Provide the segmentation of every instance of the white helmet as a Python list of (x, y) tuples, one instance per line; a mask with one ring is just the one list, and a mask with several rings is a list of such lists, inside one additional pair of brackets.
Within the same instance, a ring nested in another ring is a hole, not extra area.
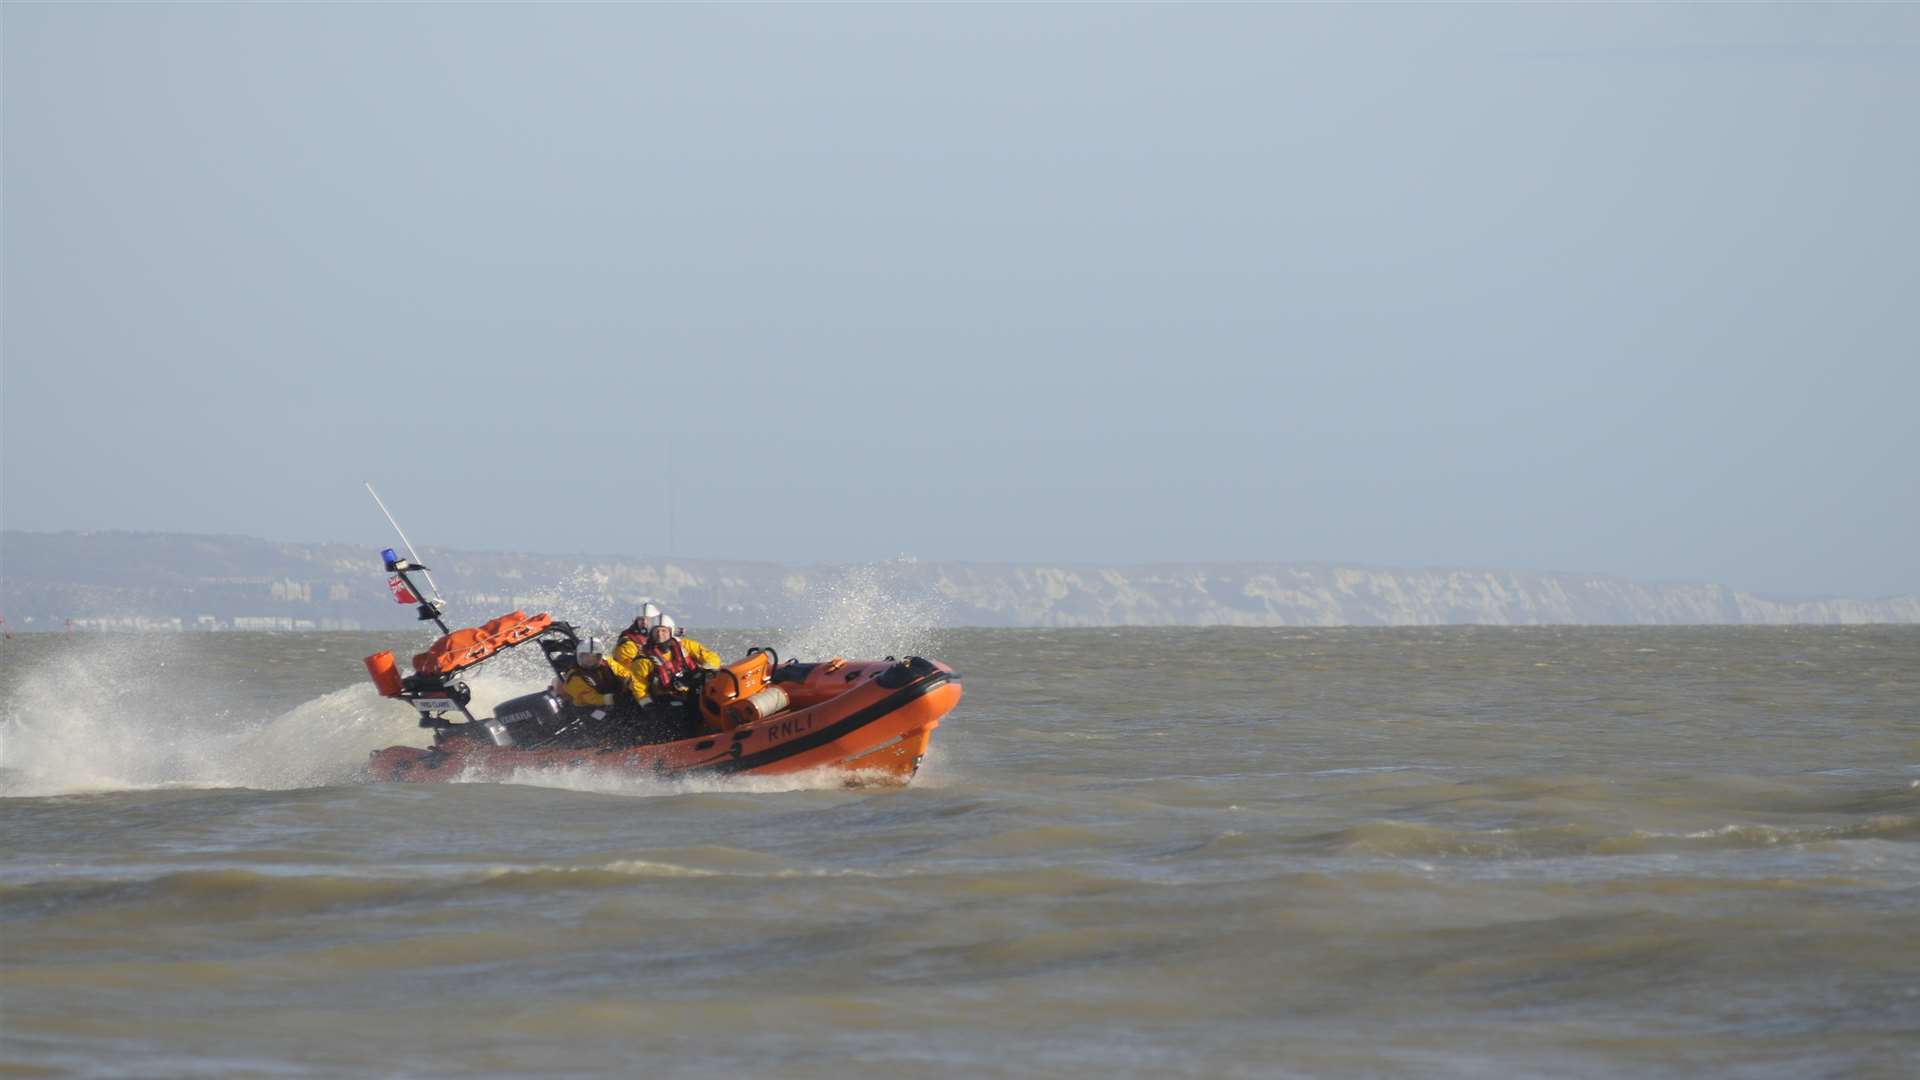
[(600, 662), (600, 655), (599, 644), (596, 638), (590, 636), (579, 641), (576, 649), (575, 660), (581, 666), (593, 666)]
[(625, 633), (634, 633), (641, 637), (648, 636), (652, 628), (663, 615), (661, 608), (655, 603), (650, 601), (643, 603), (639, 612)]
[(678, 632), (675, 620), (670, 616), (662, 614), (647, 631), (649, 641), (654, 640), (654, 630), (664, 629), (669, 632), (669, 637), (677, 636)]

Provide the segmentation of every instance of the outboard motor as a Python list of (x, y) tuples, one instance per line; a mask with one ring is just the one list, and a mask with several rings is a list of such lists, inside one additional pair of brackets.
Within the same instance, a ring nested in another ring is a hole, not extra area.
[(514, 745), (525, 746), (536, 745), (554, 737), (568, 723), (560, 699), (550, 691), (542, 691), (505, 701), (497, 706), (494, 713), (494, 721), (504, 726)]

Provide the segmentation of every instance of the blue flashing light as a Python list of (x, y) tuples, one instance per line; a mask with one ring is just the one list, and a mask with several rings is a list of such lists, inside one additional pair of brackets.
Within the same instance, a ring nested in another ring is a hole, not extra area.
[(385, 564), (388, 569), (392, 569), (400, 561), (394, 549), (388, 548), (382, 550), (381, 554)]

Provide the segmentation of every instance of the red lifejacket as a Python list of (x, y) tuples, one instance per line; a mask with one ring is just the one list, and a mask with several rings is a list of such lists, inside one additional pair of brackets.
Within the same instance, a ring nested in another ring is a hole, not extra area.
[(675, 679), (696, 666), (688, 655), (680, 639), (671, 637), (665, 647), (657, 647), (649, 643), (641, 653), (654, 663), (651, 678), (654, 692), (672, 693)]

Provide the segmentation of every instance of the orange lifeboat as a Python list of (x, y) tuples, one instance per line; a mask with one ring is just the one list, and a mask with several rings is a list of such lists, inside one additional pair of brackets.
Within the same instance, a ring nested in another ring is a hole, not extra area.
[[(745, 659), (705, 675), (703, 684), (677, 711), (693, 733), (657, 741), (609, 739), (583, 744), (564, 736), (580, 721), (551, 693), (532, 694), (501, 705), (490, 720), (440, 726), (432, 748), (396, 746), (372, 753), (370, 767), (374, 779), (401, 781), (500, 778), (522, 769), (593, 767), (664, 777), (703, 775), (771, 775), (825, 769), (845, 773), (849, 783), (905, 784), (916, 773), (937, 725), (961, 700), (960, 676), (944, 663), (918, 657), (777, 664), (772, 653), (755, 650)], [(486, 642), (462, 637), (454, 632), (415, 659), (416, 672), (460, 670), (480, 660), (461, 659)], [(546, 616), (527, 618), (516, 612), (498, 633), (510, 635)], [(542, 632), (536, 629), (518, 639), (524, 642)]]

